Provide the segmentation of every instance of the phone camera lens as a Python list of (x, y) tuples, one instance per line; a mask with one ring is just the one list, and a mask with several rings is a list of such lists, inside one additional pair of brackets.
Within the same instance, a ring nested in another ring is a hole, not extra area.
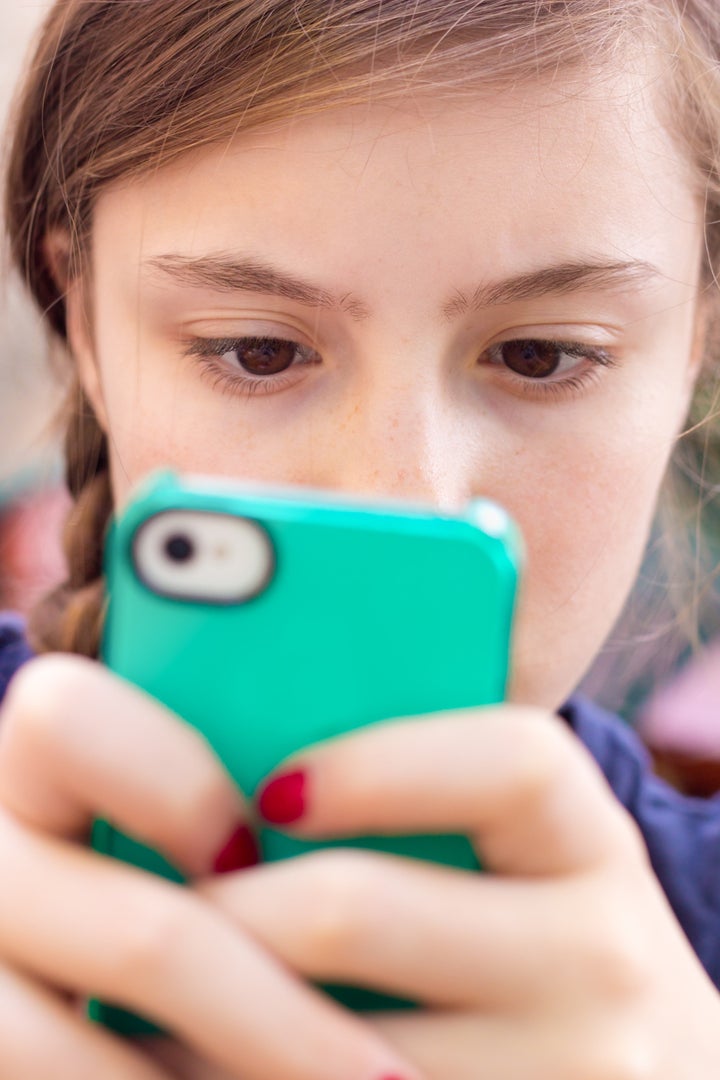
[(195, 553), (195, 548), (191, 539), (184, 535), (176, 534), (168, 538), (165, 543), (165, 553), (170, 560), (177, 563), (184, 563), (192, 559)]

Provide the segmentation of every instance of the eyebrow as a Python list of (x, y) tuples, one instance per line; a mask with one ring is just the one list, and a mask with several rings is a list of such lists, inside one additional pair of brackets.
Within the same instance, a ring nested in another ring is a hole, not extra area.
[(661, 270), (644, 260), (632, 260), (608, 262), (578, 260), (558, 264), (519, 274), (500, 281), (482, 284), (470, 295), (459, 290), (442, 307), (442, 314), (449, 320), (470, 310), (474, 311), (550, 295), (566, 295), (592, 289), (605, 292), (647, 287), (663, 277)]
[[(630, 288), (638, 289), (654, 283), (663, 276), (658, 268), (643, 260), (609, 261), (587, 261), (575, 260), (540, 268), (497, 281), (482, 283), (471, 294), (458, 289), (439, 309), (448, 321), (466, 313), (550, 295), (564, 295), (592, 289), (607, 292)], [(335, 294), (320, 286), (293, 276), (256, 258), (240, 258), (217, 255), (197, 257), (168, 254), (150, 259), (147, 264), (153, 271), (182, 285), (220, 292), (248, 291), (278, 296), (306, 306), (344, 311), (359, 321), (370, 315), (368, 305), (350, 293)]]
[(223, 256), (188, 257), (177, 255), (163, 255), (148, 261), (150, 267), (182, 285), (222, 292), (246, 291), (274, 295), (311, 307), (333, 309), (347, 312), (355, 319), (368, 318), (369, 310), (365, 304), (350, 294), (334, 294), (322, 287), (295, 277), (254, 258), (230, 258)]

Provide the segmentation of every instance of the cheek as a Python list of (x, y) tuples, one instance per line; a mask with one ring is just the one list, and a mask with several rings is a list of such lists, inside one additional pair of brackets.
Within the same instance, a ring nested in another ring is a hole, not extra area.
[(264, 479), (259, 463), (264, 461), (269, 479), (273, 473), (273, 463), (258, 447), (257, 433), (251, 425), (243, 424), (231, 399), (220, 394), (198, 378), (174, 356), (165, 357), (157, 350), (143, 349), (142, 354), (149, 362), (139, 363), (134, 352), (126, 351), (123, 362), (117, 363), (118, 354), (105, 351), (101, 365), (103, 392), (109, 425), (111, 474), (116, 505), (122, 505), (137, 482), (153, 469), (169, 467), (182, 471)]
[(511, 509), (520, 523), (526, 541), (527, 561), (516, 626), (512, 699), (557, 708), (580, 680), (616, 621), (635, 577), (652, 522), (657, 496), (672, 447), (678, 419), (670, 395), (654, 408), (621, 418), (616, 412), (611, 429), (596, 430), (596, 450), (588, 453), (588, 431), (578, 440), (569, 439), (556, 445), (552, 457), (540, 469), (529, 470), (526, 479), (517, 474), (508, 480), (507, 489), (513, 493)]

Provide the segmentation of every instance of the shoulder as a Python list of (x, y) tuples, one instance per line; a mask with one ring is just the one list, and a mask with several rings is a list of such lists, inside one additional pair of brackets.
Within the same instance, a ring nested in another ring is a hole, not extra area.
[(24, 621), (20, 616), (9, 613), (0, 613), (0, 702), (1, 702), (11, 678), (20, 667), (32, 657), (33, 653), (26, 639)]
[(617, 797), (636, 821), (643, 835), (654, 871), (691, 943), (716, 985), (720, 987), (720, 798), (698, 799), (684, 796), (653, 774), (648, 753), (634, 732), (619, 719), (583, 699), (571, 699), (561, 713), (596, 760)]

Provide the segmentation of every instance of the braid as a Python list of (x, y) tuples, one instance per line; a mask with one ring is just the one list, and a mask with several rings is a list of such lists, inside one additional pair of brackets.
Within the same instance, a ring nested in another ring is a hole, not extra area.
[(104, 613), (105, 597), (102, 563), (104, 537), (112, 507), (106, 438), (83, 391), (76, 385), (72, 392), (73, 409), (66, 439), (66, 482), (74, 501), (65, 526), (63, 540), (68, 567), (67, 580), (36, 605), (30, 616), (28, 630), (29, 641), (36, 652), (61, 651), (97, 657)]

